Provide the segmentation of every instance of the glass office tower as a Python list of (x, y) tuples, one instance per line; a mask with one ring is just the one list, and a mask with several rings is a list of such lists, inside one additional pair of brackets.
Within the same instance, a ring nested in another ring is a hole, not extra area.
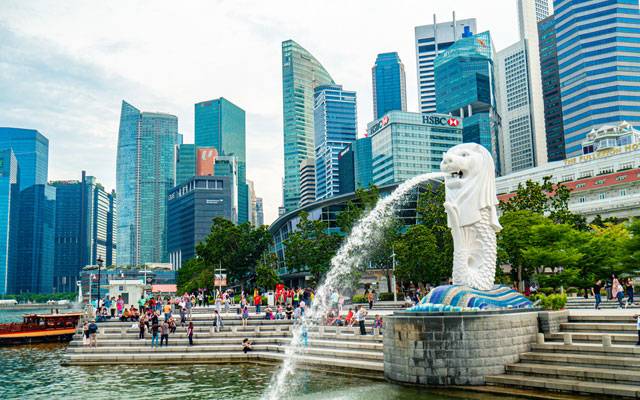
[(315, 147), (315, 177), (316, 181), (315, 188), (316, 192), (315, 199), (320, 200), (334, 196), (340, 192), (338, 156), (345, 147), (356, 140), (357, 126), (356, 92), (343, 90), (341, 85), (322, 85), (315, 88), (314, 117)]
[(142, 112), (123, 100), (122, 106), (119, 132), (116, 176), (118, 221), (117, 246), (117, 264), (121, 266), (129, 265), (136, 266), (151, 262), (164, 262), (168, 260), (166, 248), (167, 227), (166, 208), (168, 190), (174, 186), (175, 168), (175, 151), (178, 140), (178, 124), (177, 117), (167, 114)]
[(283, 195), (285, 212), (289, 212), (298, 208), (300, 201), (300, 164), (309, 158), (315, 158), (314, 131), (314, 91), (317, 86), (335, 83), (327, 71), (308, 51), (292, 40), (282, 42), (283, 115), (284, 137), (284, 174)]
[(494, 51), (489, 32), (485, 32), (474, 35), (470, 35), (458, 40), (434, 60), (435, 72), (436, 102), (437, 112), (462, 118), (464, 123), (463, 142), (473, 142), (483, 145), (492, 155), (496, 164), (496, 171), (500, 171), (500, 159), (499, 154), (500, 120), (496, 110), (494, 58)]
[(0, 150), (0, 295), (7, 294), (12, 289), (11, 284), (16, 272), (17, 260), (17, 247), (19, 194), (18, 167), (17, 159), (11, 149)]
[(245, 111), (225, 98), (221, 98), (195, 104), (195, 147), (215, 147), (219, 155), (236, 157), (238, 165), (238, 189), (237, 193), (238, 215), (238, 222), (243, 223), (249, 221), (249, 191), (246, 181), (246, 134)]
[(556, 36), (563, 118), (565, 150), (567, 158), (582, 154), (581, 144), (589, 132), (605, 125), (616, 125), (624, 120), (636, 127), (640, 127), (640, 27), (640, 15), (639, 2), (635, 0), (618, 0), (586, 2), (582, 0), (554, 0)]
[(390, 111), (396, 110), (407, 111), (406, 98), (406, 81), (404, 67), (397, 52), (379, 53), (372, 68), (374, 119), (376, 119)]

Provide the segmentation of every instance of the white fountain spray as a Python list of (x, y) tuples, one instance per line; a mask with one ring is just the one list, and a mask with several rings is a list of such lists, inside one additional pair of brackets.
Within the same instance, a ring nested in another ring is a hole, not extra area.
[(263, 395), (262, 400), (279, 400), (287, 397), (287, 393), (296, 385), (288, 380), (295, 371), (297, 360), (304, 347), (303, 335), (308, 333), (312, 327), (321, 324), (330, 308), (330, 299), (333, 292), (342, 292), (351, 285), (352, 280), (350, 276), (352, 272), (361, 267), (371, 249), (375, 248), (382, 233), (391, 220), (395, 206), (406, 194), (419, 184), (431, 180), (444, 177), (444, 173), (436, 172), (417, 176), (400, 184), (391, 194), (379, 200), (374, 209), (357, 223), (346, 240), (331, 261), (331, 266), (322, 285), (317, 288), (312, 306), (307, 309), (303, 318), (297, 321), (293, 329), (293, 335), (290, 345), (286, 347), (284, 361), (278, 373), (272, 380), (267, 392)]

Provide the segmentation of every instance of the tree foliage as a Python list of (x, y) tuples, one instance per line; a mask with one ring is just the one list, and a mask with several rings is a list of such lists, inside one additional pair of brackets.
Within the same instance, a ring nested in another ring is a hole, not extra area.
[(299, 221), (296, 228), (284, 242), (285, 249), (285, 256), (287, 268), (296, 272), (308, 272), (312, 275), (316, 282), (320, 282), (321, 278), (329, 269), (331, 259), (338, 249), (341, 239), (339, 235), (327, 232), (327, 224), (319, 220), (310, 220), (307, 212), (301, 212), (299, 215)]
[(265, 254), (258, 264), (256, 268), (256, 286), (265, 290), (273, 290), (277, 284), (282, 282), (276, 271), (277, 257), (275, 254), (271, 253), (269, 254)]
[(199, 288), (212, 287), (215, 271), (220, 267), (226, 271), (228, 282), (245, 282), (254, 275), (257, 262), (268, 249), (273, 239), (266, 226), (255, 227), (249, 223), (245, 223), (237, 225), (225, 219), (217, 217), (213, 221), (210, 234), (196, 246), (196, 258), (190, 260), (179, 270), (177, 279), (180, 290), (193, 290)]

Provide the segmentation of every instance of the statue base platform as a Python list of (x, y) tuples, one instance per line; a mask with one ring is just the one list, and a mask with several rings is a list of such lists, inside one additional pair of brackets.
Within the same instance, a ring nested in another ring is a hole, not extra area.
[(490, 290), (479, 290), (460, 285), (443, 285), (435, 288), (416, 305), (407, 310), (411, 312), (453, 312), (508, 309), (526, 309), (534, 307), (532, 302), (517, 291), (505, 286), (496, 286)]

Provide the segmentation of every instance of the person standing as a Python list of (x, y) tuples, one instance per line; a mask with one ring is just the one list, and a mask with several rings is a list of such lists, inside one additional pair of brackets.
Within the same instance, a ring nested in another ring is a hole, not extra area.
[(595, 309), (600, 309), (601, 297), (601, 293), (600, 293), (602, 286), (602, 282), (599, 278), (595, 283), (591, 290), (592, 290), (592, 295), (594, 296), (595, 300)]
[(366, 335), (365, 323), (367, 312), (362, 304), (359, 308), (358, 312), (356, 314), (356, 321), (358, 322), (360, 329), (360, 334), (362, 335)]
[(139, 339), (143, 340), (144, 338), (146, 322), (145, 321), (145, 317), (143, 316), (141, 316), (139, 320)]
[(247, 321), (249, 317), (249, 313), (248, 308), (245, 304), (244, 307), (242, 309), (242, 327), (247, 326)]
[(187, 334), (189, 342), (189, 346), (193, 346), (193, 322), (189, 322), (189, 325), (187, 329)]
[(181, 327), (184, 327), (186, 323), (186, 311), (184, 307), (183, 306), (180, 310), (180, 321)]
[(158, 318), (156, 314), (154, 312), (152, 319), (151, 323), (152, 323), (151, 327), (152, 339), (151, 343), (151, 347), (157, 347), (158, 345), (159, 325)]
[(624, 290), (618, 279), (615, 274), (613, 275), (612, 276), (612, 294), (613, 298), (617, 299), (619, 306), (619, 308), (623, 308), (623, 302), (622, 302), (624, 295)]
[(260, 313), (260, 309), (262, 302), (262, 298), (258, 290), (257, 292), (257, 289), (254, 295), (254, 305), (256, 309), (256, 314), (258, 314)]
[(163, 341), (168, 348), (168, 343), (169, 331), (170, 327), (169, 326), (168, 320), (165, 320), (162, 325), (161, 328), (160, 348), (163, 344)]
[(98, 328), (94, 320), (92, 320), (88, 327), (89, 337), (89, 343), (90, 347), (97, 347), (97, 334)]
[(214, 332), (220, 332), (220, 331), (223, 326), (223, 322), (220, 313), (216, 310), (214, 310), (213, 323), (213, 328)]
[(369, 305), (369, 309), (370, 311), (373, 307), (374, 299), (374, 295), (373, 291), (372, 291), (368, 293), (367, 298)]
[(626, 290), (628, 299), (627, 301), (627, 305), (633, 305), (634, 301), (634, 292), (633, 279), (631, 278), (627, 278), (626, 283)]

